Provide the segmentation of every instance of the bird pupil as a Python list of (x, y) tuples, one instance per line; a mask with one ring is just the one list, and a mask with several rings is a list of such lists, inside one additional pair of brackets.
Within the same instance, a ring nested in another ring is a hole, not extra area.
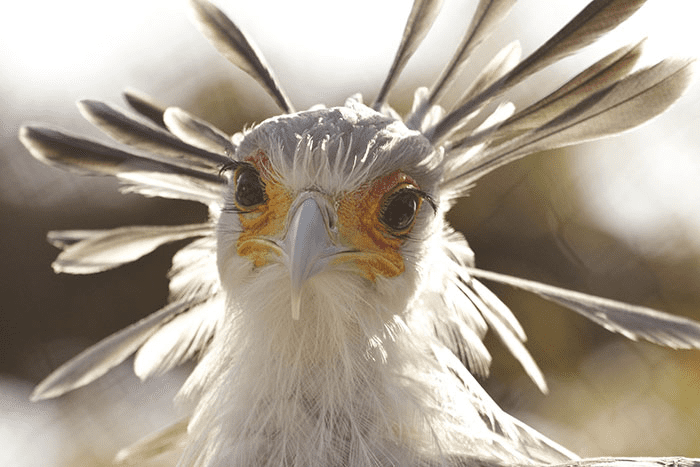
[(416, 194), (410, 191), (401, 191), (391, 197), (382, 214), (382, 220), (387, 226), (393, 230), (398, 231), (404, 230), (410, 226), (414, 219), (418, 203)]
[(239, 206), (248, 208), (264, 202), (265, 196), (263, 185), (257, 172), (251, 169), (243, 169), (240, 172), (236, 180), (236, 189), (235, 198)]

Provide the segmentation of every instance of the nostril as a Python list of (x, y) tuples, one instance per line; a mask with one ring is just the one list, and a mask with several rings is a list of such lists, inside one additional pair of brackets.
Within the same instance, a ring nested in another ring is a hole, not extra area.
[(330, 231), (331, 232), (335, 234), (337, 233), (337, 216), (334, 210), (330, 209), (329, 208), (326, 212), (327, 224)]

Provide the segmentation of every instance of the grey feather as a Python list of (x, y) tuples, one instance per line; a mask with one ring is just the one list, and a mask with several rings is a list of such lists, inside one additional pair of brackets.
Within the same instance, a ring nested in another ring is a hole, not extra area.
[(235, 148), (229, 136), (222, 131), (205, 121), (198, 118), (179, 108), (171, 107), (166, 110), (163, 117), (167, 129), (184, 142), (200, 148), (211, 153), (231, 155), (235, 152)]
[(544, 125), (495, 147), (489, 148), (469, 160), (462, 168), (462, 174), (446, 181), (444, 186), (451, 190), (460, 191), (469, 186), (477, 179), (496, 168), (532, 153), (573, 144), (618, 133), (633, 128), (663, 112), (685, 91), (692, 78), (693, 60), (667, 59), (654, 66), (640, 70), (595, 93), (554, 118)]
[(258, 82), (285, 113), (294, 113), (293, 106), (279, 85), (275, 77), (257, 48), (237, 26), (219, 9), (205, 0), (191, 0), (190, 2), (197, 21), (198, 26), (202, 32), (223, 56)]
[(151, 97), (137, 90), (129, 88), (123, 92), (123, 96), (131, 108), (157, 125), (161, 128), (165, 129), (166, 127), (163, 119), (163, 115), (166, 107), (158, 103)]
[(432, 26), (442, 6), (442, 0), (414, 0), (402, 37), (400, 44), (389, 72), (378, 94), (372, 107), (376, 110), (380, 110), (387, 98), (389, 92), (395, 83), (408, 61), (417, 49)]
[(53, 232), (49, 233), (48, 239), (53, 245), (64, 249), (52, 265), (55, 272), (59, 273), (80, 274), (90, 274), (107, 270), (134, 261), (151, 252), (163, 244), (184, 239), (211, 234), (212, 224), (206, 223), (202, 224), (167, 226), (141, 226), (123, 227), (114, 229), (85, 231), (86, 230)]
[(481, 93), (451, 112), (431, 130), (426, 135), (433, 141), (440, 141), (454, 128), (459, 125), (459, 121), (480, 106), (511, 88), (536, 72), (592, 43), (603, 34), (613, 29), (625, 20), (642, 6), (645, 0), (594, 0), (585, 7), (580, 13), (544, 44), (522, 61), (512, 70)]
[(489, 375), (492, 358), (481, 338), (470, 328), (459, 322), (452, 322), (453, 326), (442, 326), (436, 325), (436, 334), (474, 376), (485, 380)]
[(195, 201), (206, 205), (218, 212), (221, 201), (221, 195), (223, 191), (223, 186), (219, 187), (202, 181), (199, 177), (191, 177), (177, 171), (165, 172), (131, 170), (120, 173), (116, 176), (124, 183), (120, 188), (121, 193), (136, 193), (148, 197), (157, 197)]
[(409, 127), (422, 120), (425, 113), (432, 105), (436, 104), (456, 78), (465, 65), (474, 49), (490, 34), (497, 25), (508, 13), (514, 4), (516, 0), (480, 0), (477, 6), (471, 22), (457, 50), (431, 89), (429, 96), (422, 106), (418, 108), (416, 112), (407, 118)]
[(191, 200), (207, 204), (220, 202), (223, 189), (227, 182), (218, 172), (210, 173), (176, 166), (165, 162), (148, 159), (86, 139), (70, 135), (61, 131), (39, 126), (25, 126), (20, 129), (19, 138), (33, 156), (45, 163), (63, 168), (82, 175), (108, 175), (117, 177), (131, 185), (126, 191), (136, 191), (148, 195)]
[(47, 241), (56, 248), (63, 249), (82, 241), (90, 238), (97, 231), (93, 230), (65, 230), (61, 231), (50, 231), (47, 235)]
[(62, 365), (41, 382), (34, 390), (31, 396), (33, 401), (57, 397), (67, 392), (88, 384), (98, 378), (133, 354), (163, 323), (192, 306), (192, 301), (177, 301), (170, 304), (158, 311), (102, 340)]
[(513, 334), (520, 340), (524, 342), (527, 338), (524, 330), (510, 309), (491, 291), (477, 280), (472, 279), (469, 282), (470, 287), (477, 293), (479, 297), (484, 303)]
[[(457, 285), (454, 281), (448, 281), (443, 292), (425, 293), (421, 295), (421, 310), (436, 310), (435, 316), (429, 319), (435, 334), (459, 359), (469, 370), (472, 374), (479, 378), (485, 378), (489, 375), (492, 358), (482, 341), (488, 329), (487, 324), (475, 306)], [(423, 311), (422, 316), (427, 313)]]
[(170, 300), (179, 300), (202, 296), (213, 297), (220, 292), (220, 281), (216, 264), (216, 239), (212, 230), (208, 236), (196, 239), (181, 249), (174, 255), (169, 273)]
[(482, 300), (480, 296), (473, 288), (473, 284), (464, 284), (462, 289), (464, 292), (475, 305), (491, 329), (499, 338), (508, 349), (513, 356), (519, 361), (526, 373), (543, 393), (548, 393), (548, 388), (543, 374), (539, 367), (523, 343), (524, 340), (509, 326), (509, 320), (504, 319), (497, 313), (497, 309), (494, 309)]
[(623, 132), (641, 124), (663, 112), (684, 93), (691, 81), (695, 61), (686, 59), (667, 59), (651, 67), (642, 69), (632, 74), (591, 96), (536, 130), (537, 136), (528, 138), (536, 144), (534, 151), (581, 142)]
[(210, 342), (218, 326), (219, 321), (223, 314), (223, 297), (216, 295), (207, 300), (174, 317), (154, 332), (138, 350), (134, 362), (134, 373), (143, 380), (166, 373), (176, 366), (185, 362), (198, 355)]
[(628, 75), (642, 54), (644, 39), (636, 44), (622, 47), (608, 55), (591, 66), (546, 97), (520, 111), (506, 121), (500, 128), (515, 129), (530, 129), (545, 123), (552, 115), (556, 115), (569, 108), (599, 90)]
[[(453, 354), (439, 349), (433, 349), (437, 360), (451, 371), (460, 380), (467, 390), (470, 405), (478, 411), (482, 420), (487, 424), (490, 432), (496, 435), (491, 441), (490, 454), (481, 458), (522, 459), (531, 465), (532, 461), (551, 464), (577, 459), (576, 455), (541, 434), (503, 411), (491, 398), (483, 388), (476, 380), (459, 362)], [(508, 465), (519, 465), (521, 462), (512, 462)]]
[(471, 147), (488, 139), (492, 142), (514, 137), (520, 132), (538, 127), (595, 93), (627, 75), (635, 65), (641, 54), (644, 40), (636, 44), (623, 47), (608, 55), (573, 78), (555, 91), (533, 104), (518, 112), (494, 128), (488, 128), (459, 140), (452, 140), (451, 145), (451, 151), (462, 147)]
[(119, 142), (144, 151), (152, 158), (185, 167), (201, 170), (218, 170), (230, 160), (224, 155), (208, 151), (184, 142), (167, 131), (139, 120), (116, 107), (103, 102), (91, 100), (83, 100), (78, 103), (79, 110), (88, 120), (114, 139)]
[(521, 57), (522, 50), (519, 41), (513, 41), (498, 52), (494, 57), (484, 68), (454, 106), (456, 108), (462, 106), (475, 96), (481, 93), (515, 67)]
[(656, 344), (677, 349), (700, 349), (700, 323), (689, 319), (664, 313), (650, 308), (628, 304), (515, 277), (468, 267), (469, 274), (476, 277), (505, 284), (535, 293), (546, 299), (560, 304), (588, 318), (612, 332), (619, 333), (632, 340), (643, 339)]

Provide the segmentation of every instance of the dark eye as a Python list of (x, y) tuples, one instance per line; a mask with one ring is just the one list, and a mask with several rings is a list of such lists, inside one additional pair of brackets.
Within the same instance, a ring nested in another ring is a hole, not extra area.
[(414, 190), (408, 189), (402, 189), (389, 196), (380, 215), (380, 220), (395, 233), (401, 234), (411, 227), (414, 221), (420, 202), (420, 197)]
[(266, 198), (265, 189), (258, 172), (252, 168), (241, 168), (236, 175), (235, 181), (236, 187), (235, 196), (235, 200), (238, 207), (247, 210), (265, 202)]

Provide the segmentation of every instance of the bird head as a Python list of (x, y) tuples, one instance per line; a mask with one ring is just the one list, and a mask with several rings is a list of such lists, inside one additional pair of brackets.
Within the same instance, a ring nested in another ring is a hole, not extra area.
[(375, 335), (405, 312), (418, 289), (421, 264), (436, 230), (440, 231), (442, 215), (439, 211), (440, 152), (418, 131), (410, 130), (401, 122), (374, 111), (357, 100), (351, 100), (343, 107), (316, 109), (268, 119), (245, 133), (225, 171), (229, 179), (222, 211), (217, 226), (217, 261), (222, 286), (229, 298), (229, 311), (234, 314), (256, 312), (255, 322), (287, 333), (289, 327), (308, 322), (324, 323), (334, 329), (332, 341), (343, 342), (336, 333), (359, 328), (363, 334)]

